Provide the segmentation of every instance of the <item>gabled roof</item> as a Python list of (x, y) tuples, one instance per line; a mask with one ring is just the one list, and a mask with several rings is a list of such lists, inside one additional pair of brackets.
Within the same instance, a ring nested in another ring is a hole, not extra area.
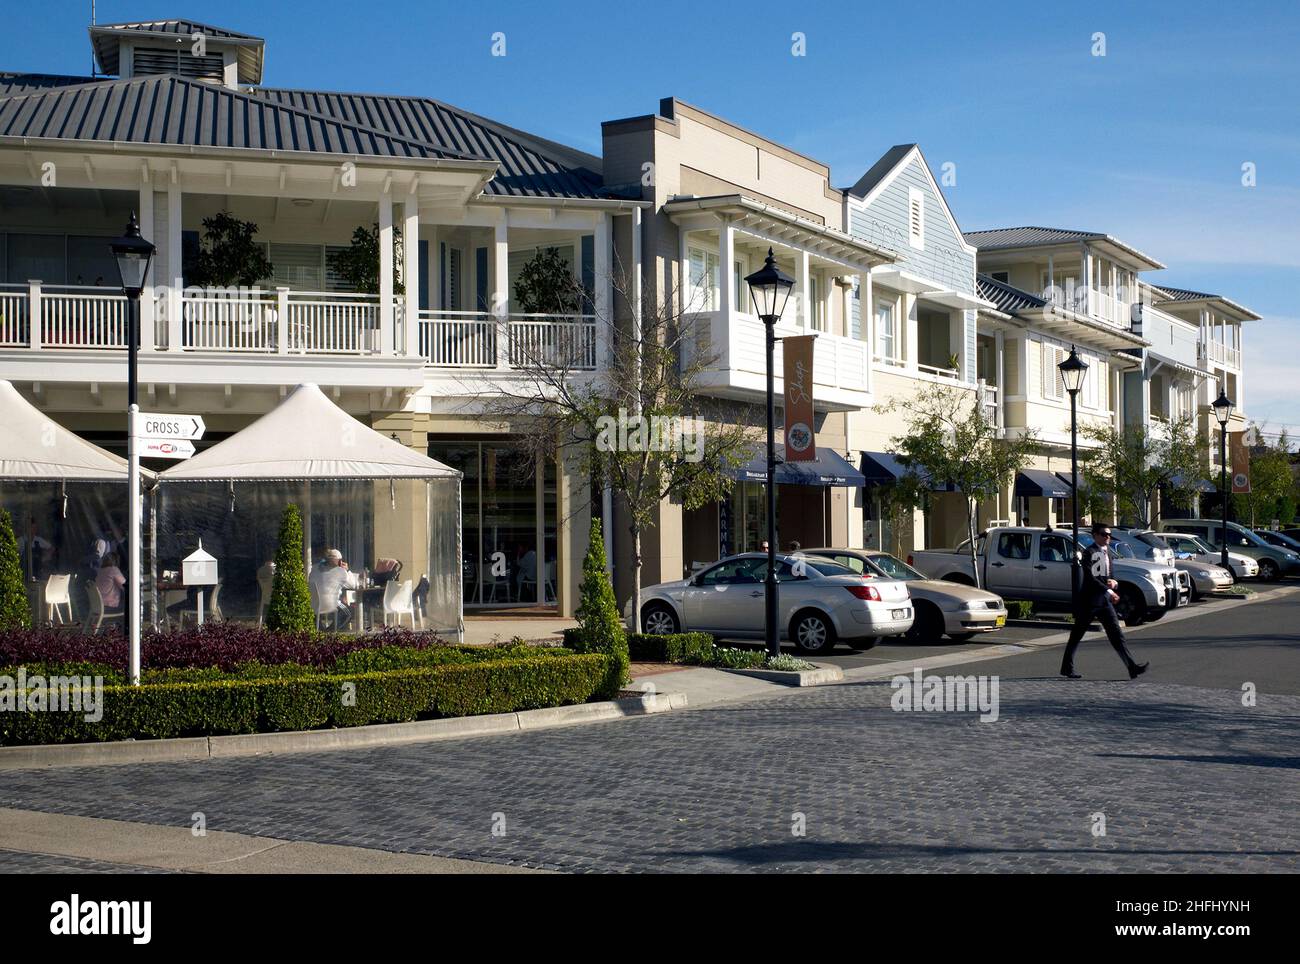
[(96, 60), (102, 72), (111, 76), (120, 73), (119, 53), (121, 39), (125, 37), (155, 39), (175, 45), (180, 41), (189, 49), (190, 39), (194, 33), (202, 34), (205, 38), (238, 46), (239, 80), (244, 83), (256, 83), (261, 82), (265, 41), (259, 37), (184, 19), (164, 20), (91, 25), (89, 31)]
[(1034, 226), (1021, 227), (1004, 228), (965, 232), (966, 241), (983, 251), (1029, 248), (1084, 242), (1106, 243), (1155, 269), (1164, 268), (1163, 264), (1106, 233)]
[(843, 192), (858, 198), (865, 198), (877, 184), (881, 182), (912, 150), (919, 146), (915, 144), (904, 144), (892, 147), (850, 188), (842, 189)]
[(279, 104), (215, 84), (186, 79), (171, 73), (108, 81), (53, 87), (37, 92), (0, 98), (0, 138), (70, 140), (209, 148), (288, 151), (398, 158), (439, 159), (479, 161), (483, 159), (322, 114)]
[(1164, 295), (1164, 300), (1158, 300), (1156, 304), (1190, 304), (1200, 302), (1213, 302), (1246, 320), (1260, 320), (1261, 316), (1228, 298), (1220, 295), (1164, 286), (1151, 286), (1157, 297)]
[(844, 192), (851, 200), (867, 207), (891, 180), (915, 158), (940, 206), (958, 244), (963, 245), (969, 254), (975, 254), (975, 249), (964, 236), (942, 190), (936, 182), (919, 146), (913, 143), (893, 146), (859, 180), (855, 185)]
[(976, 274), (977, 293), (980, 297), (996, 305), (998, 310), (1007, 314), (1013, 314), (1018, 311), (1042, 308), (1048, 303), (1044, 299), (983, 274)]
[(432, 99), (405, 96), (325, 92), (254, 87), (247, 94), (265, 102), (284, 105), (376, 129), (398, 137), (466, 155), (498, 160), (500, 169), (484, 190), (487, 195), (594, 198), (603, 197), (598, 158), (495, 122)]

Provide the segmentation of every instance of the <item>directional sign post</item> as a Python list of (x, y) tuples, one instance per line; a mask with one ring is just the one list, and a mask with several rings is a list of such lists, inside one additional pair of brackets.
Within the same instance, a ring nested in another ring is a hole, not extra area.
[(155, 439), (197, 441), (203, 437), (206, 426), (201, 416), (182, 414), (168, 414), (138, 413), (136, 417), (136, 437), (144, 439)]
[(138, 438), (140, 457), (182, 460), (188, 459), (194, 455), (196, 450), (192, 442), (183, 439), (175, 440), (152, 438)]

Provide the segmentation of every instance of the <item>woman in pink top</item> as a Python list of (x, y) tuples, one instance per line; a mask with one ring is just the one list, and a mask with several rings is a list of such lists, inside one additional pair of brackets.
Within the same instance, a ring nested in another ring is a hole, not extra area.
[(123, 608), (123, 594), (122, 590), (126, 582), (125, 576), (118, 567), (116, 554), (109, 553), (104, 556), (96, 577), (95, 583), (99, 590), (106, 611), (117, 611)]

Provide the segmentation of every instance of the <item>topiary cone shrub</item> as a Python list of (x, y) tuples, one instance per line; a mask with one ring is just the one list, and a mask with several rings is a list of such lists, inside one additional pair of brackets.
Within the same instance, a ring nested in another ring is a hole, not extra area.
[(601, 652), (612, 656), (609, 674), (598, 696), (607, 699), (613, 698), (628, 680), (629, 655), (627, 637), (618, 612), (613, 588), (608, 577), (601, 524), (598, 519), (592, 519), (588, 550), (583, 562), (583, 573), (579, 596), (579, 605), (574, 613), (580, 625), (577, 633), (566, 633), (566, 641), (580, 652)]
[(31, 628), (31, 614), (22, 569), (21, 560), (10, 516), (7, 510), (0, 509), (0, 630)]
[(267, 629), (288, 633), (314, 633), (316, 629), (314, 614), (303, 561), (303, 531), (300, 510), (296, 504), (287, 504), (282, 517), (275, 561), (276, 567), (266, 621)]

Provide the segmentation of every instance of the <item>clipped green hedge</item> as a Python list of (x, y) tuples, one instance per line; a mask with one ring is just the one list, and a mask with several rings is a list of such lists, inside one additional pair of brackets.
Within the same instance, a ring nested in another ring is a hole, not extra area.
[(603, 653), (579, 654), (568, 653), (438, 665), (353, 674), (317, 674), (283, 678), (235, 679), (104, 687), (101, 721), (86, 721), (82, 712), (15, 712), (0, 714), (0, 745), (100, 742), (296, 730), (412, 721), (423, 718), (490, 714), (581, 703), (610, 697), (611, 664), (617, 658)]
[(628, 642), (631, 658), (643, 662), (679, 663), (707, 662), (713, 657), (714, 647), (713, 637), (706, 633), (684, 633), (659, 635), (645, 634), (628, 634)]

